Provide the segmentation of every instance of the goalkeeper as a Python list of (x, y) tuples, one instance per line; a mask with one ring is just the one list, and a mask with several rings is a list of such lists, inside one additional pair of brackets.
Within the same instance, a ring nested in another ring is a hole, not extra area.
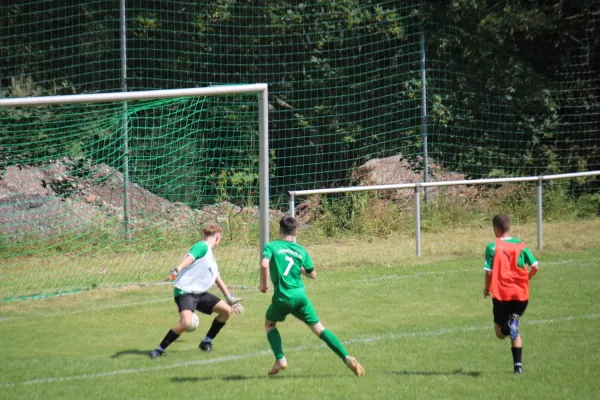
[(363, 376), (365, 371), (355, 358), (350, 356), (335, 334), (325, 328), (320, 321), (314, 308), (307, 296), (301, 275), (315, 280), (316, 274), (310, 256), (304, 248), (294, 242), (297, 226), (296, 220), (289, 216), (284, 216), (280, 221), (280, 232), (281, 240), (271, 242), (264, 246), (260, 272), (260, 291), (266, 293), (269, 287), (268, 281), (270, 273), (274, 289), (272, 303), (267, 310), (265, 324), (268, 340), (276, 360), (268, 375), (274, 375), (288, 366), (286, 358), (283, 353), (282, 340), (276, 325), (278, 321), (283, 322), (289, 313), (305, 323), (315, 335), (325, 342), (334, 353), (358, 376)]
[[(233, 297), (219, 274), (218, 267), (214, 257), (212, 251), (221, 241), (222, 228), (213, 224), (208, 224), (204, 229), (204, 240), (193, 245), (181, 263), (170, 271), (169, 281), (175, 280), (174, 299), (178, 307), (180, 317), (179, 321), (166, 335), (157, 348), (149, 354), (150, 358), (156, 358), (162, 355), (166, 348), (177, 339), (191, 325), (194, 309), (208, 315), (214, 313), (218, 314), (214, 320), (204, 339), (200, 342), (199, 349), (208, 352), (212, 351), (212, 342), (226, 323), (231, 314), (240, 314), (245, 310), (240, 303), (242, 299)], [(227, 302), (223, 301), (208, 291), (215, 283), (226, 298)]]

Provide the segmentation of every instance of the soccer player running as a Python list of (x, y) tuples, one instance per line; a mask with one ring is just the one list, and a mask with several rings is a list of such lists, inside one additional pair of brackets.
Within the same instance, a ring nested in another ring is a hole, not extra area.
[(276, 326), (277, 322), (283, 322), (289, 313), (308, 325), (312, 332), (325, 342), (357, 376), (363, 376), (365, 371), (355, 358), (350, 356), (339, 339), (320, 322), (316, 312), (307, 296), (301, 275), (315, 280), (316, 274), (311, 259), (307, 251), (300, 245), (294, 243), (294, 237), (296, 233), (297, 223), (293, 217), (285, 216), (279, 222), (281, 240), (271, 242), (265, 245), (260, 266), (260, 291), (266, 293), (269, 288), (269, 272), (274, 289), (272, 303), (267, 310), (265, 325), (268, 340), (276, 359), (272, 368), (268, 371), (268, 375), (275, 375), (280, 371), (287, 368), (288, 364), (283, 352), (282, 339)]
[[(523, 242), (509, 236), (510, 220), (508, 215), (496, 215), (493, 219), (493, 230), (497, 239), (486, 246), (485, 259), (485, 284), (483, 292), (484, 297), (492, 296), (493, 306), (493, 312), (496, 336), (500, 339), (510, 336), (511, 340), (514, 369), (515, 374), (523, 374), (522, 359), (522, 340), (519, 331), (519, 320), (528, 305), (529, 295), (529, 281), (538, 271), (538, 262)], [(530, 267), (529, 271), (526, 266)]]
[[(212, 351), (212, 342), (226, 323), (231, 314), (239, 314), (245, 310), (239, 302), (243, 299), (233, 297), (220, 276), (217, 264), (213, 255), (212, 250), (221, 242), (222, 228), (213, 224), (208, 224), (204, 229), (204, 240), (193, 245), (181, 263), (170, 271), (169, 280), (175, 280), (174, 299), (178, 307), (180, 317), (179, 321), (166, 335), (157, 348), (149, 354), (150, 358), (156, 358), (162, 355), (167, 347), (176, 340), (192, 324), (192, 317), (195, 309), (207, 315), (218, 313), (204, 339), (200, 342), (199, 349), (208, 352)], [(208, 291), (215, 283), (226, 298), (226, 303)]]

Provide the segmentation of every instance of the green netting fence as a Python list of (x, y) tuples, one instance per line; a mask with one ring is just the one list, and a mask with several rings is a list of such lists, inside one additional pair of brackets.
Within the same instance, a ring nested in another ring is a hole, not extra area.
[[(274, 209), (284, 209), (282, 196), (288, 189), (308, 189), (372, 183), (392, 183), (385, 180), (423, 177), (426, 135), (430, 180), (442, 179), (451, 172), (465, 178), (516, 176), (594, 170), (600, 169), (600, 39), (597, 3), (571, 0), (551, 4), (522, 1), (500, 2), (488, 0), (433, 2), (413, 0), (376, 1), (362, 0), (263, 1), (219, 0), (211, 2), (163, 1), (126, 1), (127, 80), (122, 82), (120, 0), (94, 0), (69, 4), (50, 1), (3, 2), (0, 6), (0, 96), (9, 97), (120, 91), (124, 82), (130, 91), (263, 82), (269, 84), (271, 200)], [(219, 209), (226, 201), (237, 207), (255, 202), (256, 139), (244, 125), (255, 124), (253, 102), (237, 99), (219, 112), (219, 105), (198, 99), (199, 104), (149, 104), (131, 115), (131, 180), (148, 194), (197, 212), (214, 207), (214, 218), (235, 215)], [(3, 115), (0, 137), (2, 177), (15, 168), (49, 170), (58, 163), (83, 176), (105, 165), (122, 173), (121, 103), (61, 111), (19, 110)], [(9, 225), (2, 225), (2, 273), (16, 274), (18, 253), (35, 260), (44, 251), (46, 240), (65, 248), (57, 253), (84, 255), (90, 245), (98, 255), (87, 270), (100, 270), (116, 250), (128, 252), (137, 244), (146, 244), (147, 261), (120, 280), (108, 273), (104, 283), (113, 285), (155, 281), (180, 256), (182, 239), (161, 230), (132, 232), (132, 244), (124, 245), (118, 211), (111, 223), (102, 211), (99, 226), (113, 223), (111, 242), (90, 230), (45, 234), (28, 240)], [(53, 282), (39, 283), (37, 290), (9, 289), (0, 298), (97, 286), (93, 278), (63, 280), (48, 273)], [(600, 205), (599, 179), (581, 179), (562, 184), (567, 197)], [(8, 195), (31, 196), (29, 191), (6, 192), (2, 179), (0, 196), (3, 218), (16, 206)], [(188, 149), (203, 146), (215, 149), (208, 170)], [(380, 158), (397, 167), (392, 174), (372, 173)], [(233, 272), (239, 284), (254, 284), (255, 272)], [(150, 255), (166, 246), (178, 247), (177, 257)], [(61, 260), (49, 254), (42, 268), (51, 271)], [(160, 206), (140, 218), (157, 223)], [(255, 232), (249, 229), (245, 239), (256, 253)], [(42, 128), (51, 124), (62, 134), (58, 139)], [(231, 129), (250, 138), (228, 141)], [(123, 196), (116, 188), (112, 194), (115, 206)], [(190, 133), (190, 126), (203, 132), (202, 139)], [(423, 99), (427, 107), (427, 118), (423, 124)], [(120, 174), (111, 174), (118, 187)], [(22, 129), (7, 120), (32, 129)], [(84, 246), (73, 251), (72, 244)]]

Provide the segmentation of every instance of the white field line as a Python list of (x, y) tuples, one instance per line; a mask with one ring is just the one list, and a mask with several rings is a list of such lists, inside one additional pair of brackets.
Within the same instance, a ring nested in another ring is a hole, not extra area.
[(362, 283), (375, 282), (379, 281), (392, 279), (396, 279), (417, 278), (421, 276), (432, 275), (437, 275), (459, 273), (470, 272), (474, 272), (471, 270), (462, 269), (458, 270), (452, 270), (436, 271), (420, 272), (412, 274), (395, 274), (383, 276), (350, 281), (345, 281), (334, 284), (334, 286), (347, 285), (345, 284)]
[[(437, 275), (459, 273), (481, 273), (483, 266), (479, 269), (475, 268), (450, 270), (434, 271), (419, 272), (412, 274), (394, 274), (383, 276), (350, 281), (339, 282), (337, 285), (342, 285), (346, 284), (374, 282), (383, 280), (405, 278), (413, 278), (428, 275)], [(576, 261), (571, 259), (566, 260), (547, 262), (543, 262), (541, 265), (542, 270), (545, 265), (563, 265), (572, 263)], [(600, 261), (600, 259), (591, 259), (584, 263), (578, 263), (573, 266), (591, 266), (598, 265), (597, 261)]]
[(78, 314), (113, 309), (147, 305), (149, 304), (158, 303), (169, 301), (173, 301), (173, 298), (168, 298), (152, 299), (144, 301), (124, 303), (94, 307), (69, 311), (62, 312), (44, 313), (29, 313), (25, 316), (21, 316), (9, 317), (0, 318), (0, 322), (12, 320), (16, 320), (34, 317), (38, 318), (45, 317), (54, 317)]
[[(155, 299), (145, 301), (115, 304), (62, 312), (31, 314), (28, 313), (26, 316), (0, 317), (0, 323), (7, 321), (17, 320), (34, 317), (38, 318), (47, 317), (56, 317), (100, 311), (137, 306), (141, 306), (161, 302), (173, 301), (172, 297)], [(397, 279), (411, 279), (429, 275), (438, 275), (460, 273), (480, 273), (484, 268), (471, 268), (467, 269), (462, 269), (418, 272), (411, 274), (394, 274), (383, 276), (332, 283), (328, 283), (326, 287), (344, 286), (359, 283), (366, 283)], [(540, 267), (543, 269), (545, 265), (561, 265), (574, 263), (576, 260), (569, 259), (557, 261), (543, 262)], [(600, 259), (591, 259), (590, 262), (573, 264), (575, 266), (595, 266)], [(325, 287), (325, 285), (312, 285), (316, 290), (321, 287)]]
[[(48, 378), (42, 378), (12, 383), (0, 383), (0, 388), (53, 383), (69, 381), (101, 378), (129, 374), (141, 373), (192, 366), (221, 363), (270, 355), (272, 351), (267, 350), (258, 352), (221, 357), (210, 359), (181, 362), (165, 365), (158, 365), (153, 367), (125, 369), (87, 374)], [(344, 341), (345, 344), (368, 343), (378, 342), (384, 340), (393, 340), (423, 337), (436, 337), (451, 334), (480, 331), (493, 330), (491, 324), (484, 326), (474, 326), (462, 328), (452, 328), (429, 331), (405, 332), (376, 336), (357, 338)], [(600, 318), (600, 314), (585, 314), (587, 315), (558, 317), (558, 318), (523, 321), (524, 325), (539, 325), (581, 319), (593, 319)], [(285, 350), (288, 352), (294, 352), (312, 350), (318, 350), (327, 347), (323, 344), (319, 345), (301, 346)]]

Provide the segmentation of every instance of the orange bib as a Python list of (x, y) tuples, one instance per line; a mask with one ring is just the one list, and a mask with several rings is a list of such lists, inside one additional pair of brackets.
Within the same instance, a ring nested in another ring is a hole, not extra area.
[(525, 301), (529, 299), (529, 273), (527, 269), (518, 267), (518, 260), (521, 253), (526, 246), (524, 243), (508, 243), (498, 238), (495, 243), (495, 252), (493, 261), (492, 276), (490, 287), (490, 292), (495, 299), (501, 301), (510, 301), (512, 300)]

